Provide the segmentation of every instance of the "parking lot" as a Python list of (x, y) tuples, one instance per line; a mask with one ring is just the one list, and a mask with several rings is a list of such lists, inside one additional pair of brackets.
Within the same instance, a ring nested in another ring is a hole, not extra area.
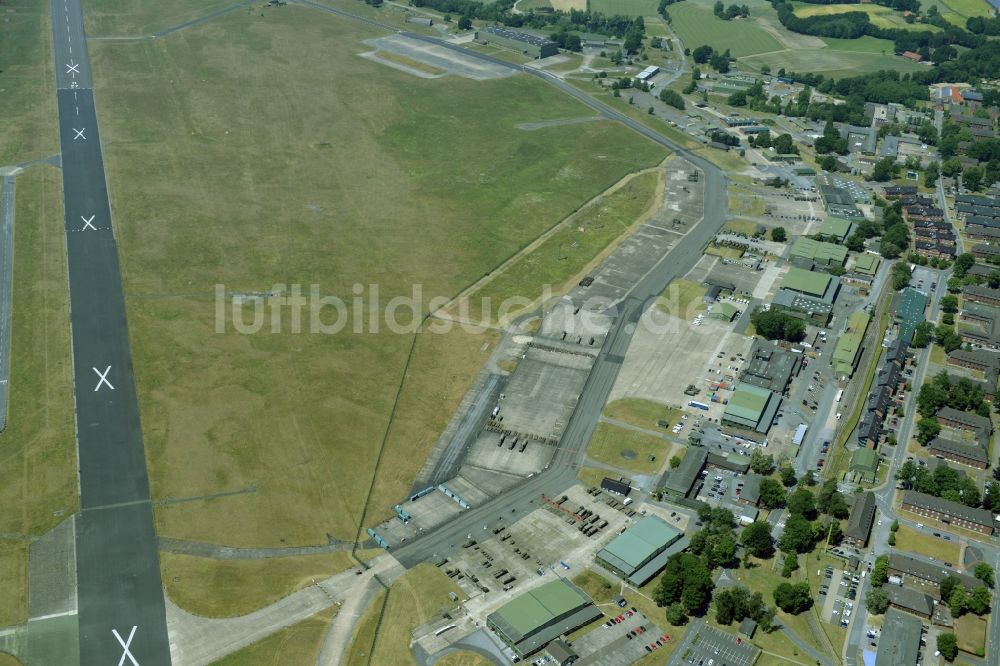
[(838, 624), (844, 628), (848, 625), (854, 610), (857, 591), (861, 581), (860, 575), (827, 566), (824, 572), (824, 578), (820, 585), (819, 595), (821, 610), (821, 619), (832, 624)]
[(685, 641), (674, 653), (669, 663), (680, 666), (686, 664), (697, 666), (748, 666), (755, 661), (760, 651), (747, 640), (735, 637), (712, 627), (701, 626), (697, 632), (689, 632), (685, 637)]
[[(670, 635), (653, 623), (641, 613), (629, 608), (622, 608), (620, 613), (574, 641), (573, 648), (581, 657), (577, 664), (583, 666), (626, 666), (659, 649), (671, 639)], [(620, 622), (615, 622), (620, 617)]]

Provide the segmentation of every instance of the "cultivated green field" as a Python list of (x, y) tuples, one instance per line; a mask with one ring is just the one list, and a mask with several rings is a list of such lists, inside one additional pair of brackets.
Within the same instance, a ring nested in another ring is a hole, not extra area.
[[(377, 333), (362, 314), (338, 334), (312, 334), (308, 308), (299, 333), (293, 332), (288, 307), (278, 313), (280, 332), (272, 333), (270, 302), (266, 327), (255, 335), (237, 333), (224, 298), (222, 332), (217, 334), (216, 285), (231, 293), (269, 291), (281, 284), (319, 285), (319, 293), (351, 302), (356, 284), (376, 313), (392, 298), (422, 288), (422, 312), (434, 296), (453, 297), (622, 176), (662, 160), (663, 150), (612, 122), (555, 126), (531, 132), (516, 129), (517, 123), (584, 116), (588, 109), (528, 76), (478, 82), (452, 77), (425, 81), (356, 56), (371, 48), (360, 41), (384, 35), (369, 26), (293, 4), (259, 16), (236, 12), (157, 40), (127, 44), (93, 43), (91, 47), (110, 187), (121, 252), (139, 396), (154, 499), (196, 497), (246, 488), (247, 494), (159, 507), (156, 521), (162, 534), (240, 546), (292, 545), (354, 538), (412, 345), (412, 333), (394, 334), (380, 320)], [(457, 346), (465, 365), (444, 366), (446, 387), (427, 393), (425, 382), (407, 378), (398, 402), (419, 415), (390, 432), (388, 452), (380, 465), (373, 506), (390, 506), (403, 494), (461, 391), (486, 358), (477, 351), (489, 339), (473, 336), (443, 344), (418, 344), (411, 367), (431, 370)], [(337, 313), (327, 307), (323, 318), (329, 324)], [(242, 314), (251, 322), (253, 303)]]
[[(658, 0), (588, 0), (589, 10), (609, 15), (638, 16), (653, 16), (657, 15)], [(673, 5), (671, 6), (670, 11), (672, 16)]]
[(886, 6), (871, 4), (840, 4), (818, 5), (797, 2), (793, 4), (796, 16), (803, 18), (820, 15), (832, 15), (850, 12), (863, 12), (868, 14), (870, 22), (878, 27), (903, 29), (907, 30), (940, 31), (938, 27), (931, 25), (919, 23), (906, 23), (902, 13)]
[(770, 33), (750, 21), (726, 21), (716, 18), (713, 14), (710, 6), (691, 2), (681, 2), (670, 6), (668, 11), (673, 20), (671, 26), (686, 47), (693, 49), (703, 44), (707, 44), (718, 50), (730, 49), (732, 55), (739, 57), (781, 50), (785, 47)]
[(855, 76), (861, 73), (889, 69), (906, 72), (922, 69), (922, 66), (907, 59), (894, 55), (891, 41), (864, 36), (858, 39), (844, 39), (822, 38), (828, 48), (776, 52), (752, 56), (741, 60), (751, 67), (758, 68), (766, 64), (774, 71), (784, 67), (787, 71), (820, 73), (831, 78), (838, 78)]
[(967, 18), (975, 16), (993, 16), (993, 9), (986, 0), (932, 0), (922, 4), (922, 11), (926, 12), (932, 6), (937, 6), (939, 13), (948, 21), (960, 27), (965, 28)]

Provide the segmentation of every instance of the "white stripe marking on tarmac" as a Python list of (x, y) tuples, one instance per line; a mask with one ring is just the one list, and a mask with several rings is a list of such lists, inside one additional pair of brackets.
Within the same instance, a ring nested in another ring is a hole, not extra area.
[(72, 615), (76, 615), (78, 611), (76, 609), (67, 611), (29, 618), (31, 622), (33, 622)]

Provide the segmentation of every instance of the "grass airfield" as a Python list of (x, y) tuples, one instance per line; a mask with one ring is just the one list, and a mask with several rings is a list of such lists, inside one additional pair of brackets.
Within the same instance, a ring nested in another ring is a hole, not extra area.
[(134, 358), (154, 500), (204, 498), (157, 508), (160, 533), (234, 546), (289, 546), (355, 538), (382, 441), (387, 445), (373, 486), (371, 522), (399, 500), (473, 377), (492, 349), (489, 333), (412, 336), (381, 331), (327, 335), (290, 332), (287, 316), (279, 333), (258, 333), (216, 332), (215, 287), (222, 283), (229, 292), (268, 292), (275, 284), (320, 284), (321, 293), (351, 301), (353, 285), (378, 285), (381, 304), (421, 284), (425, 298), (452, 297), (623, 176), (662, 161), (664, 151), (613, 123), (596, 123), (520, 131), (517, 123), (583, 116), (584, 107), (526, 76), (475, 82), (457, 77), (423, 80), (359, 57), (377, 31), (359, 23), (292, 5), (259, 15), (236, 11), (160, 39), (132, 43), (94, 42), (91, 51), (113, 209), (121, 251)]

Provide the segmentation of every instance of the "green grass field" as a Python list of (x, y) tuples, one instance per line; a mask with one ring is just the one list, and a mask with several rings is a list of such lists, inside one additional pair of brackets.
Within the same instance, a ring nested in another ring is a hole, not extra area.
[(992, 9), (987, 0), (933, 0), (922, 4), (922, 11), (926, 12), (932, 6), (937, 6), (939, 13), (952, 24), (965, 28), (967, 18), (975, 16), (981, 16), (985, 17), (994, 15)]
[[(279, 333), (237, 334), (227, 313), (224, 333), (216, 333), (215, 285), (237, 292), (269, 290), (276, 284), (319, 285), (319, 292), (351, 301), (354, 285), (362, 285), (366, 300), (375, 300), (368, 285), (378, 285), (380, 306), (420, 286), (426, 311), (433, 296), (452, 297), (628, 173), (657, 163), (664, 154), (654, 145), (612, 122), (552, 127), (530, 133), (516, 129), (517, 123), (585, 115), (585, 107), (528, 76), (476, 82), (455, 77), (426, 81), (357, 57), (369, 49), (361, 40), (381, 35), (365, 25), (290, 4), (261, 18), (236, 12), (158, 40), (125, 45), (96, 42), (91, 46), (111, 196), (121, 253), (137, 380), (154, 499), (189, 497), (253, 487), (250, 494), (158, 508), (157, 525), (162, 534), (244, 547), (325, 543), (327, 534), (353, 539), (410, 349), (413, 335), (350, 325), (338, 335), (309, 334), (309, 317), (303, 317), (303, 333), (293, 333), (287, 312)], [(463, 350), (460, 362), (436, 369), (451, 351), (443, 340), (418, 345), (413, 365), (453, 384), (427, 393), (419, 377), (408, 378), (399, 404), (417, 415), (412, 428), (392, 429), (372, 506), (392, 506), (406, 490), (423, 451), (435, 440), (463, 386), (478, 370), (485, 357)], [(486, 339), (476, 336), (454, 343), (464, 350), (478, 349)]]
[[(668, 442), (653, 436), (619, 427), (606, 423), (599, 423), (591, 439), (586, 452), (588, 457), (599, 462), (640, 474), (652, 474), (659, 470), (665, 460), (670, 458), (675, 447)], [(631, 452), (635, 458), (629, 459), (623, 457), (622, 452)], [(650, 455), (656, 457), (652, 462), (648, 459)]]
[(0, 167), (49, 156), (59, 151), (59, 142), (51, 59), (52, 47), (48, 4), (24, 0), (11, 0), (3, 5), (3, 20), (0, 24), (0, 70), (0, 115), (4, 120), (3, 139), (0, 143)]
[[(60, 174), (56, 168), (35, 166), (17, 175), (14, 231), (10, 393), (6, 429), (0, 437), (0, 507), (0, 532), (37, 538), (74, 513), (77, 507), (76, 446), (73, 413), (72, 375), (64, 230)], [(27, 569), (14, 564), (26, 562), (26, 543), (10, 544), (9, 561), (0, 576), (0, 626), (26, 621)], [(23, 561), (16, 555), (24, 545)]]
[(855, 76), (860, 73), (891, 69), (904, 73), (922, 69), (921, 65), (899, 56), (894, 56), (892, 42), (866, 36), (855, 40), (823, 38), (829, 48), (815, 49), (793, 50), (757, 55), (740, 60), (755, 69), (767, 64), (775, 71), (784, 67), (787, 71), (821, 73), (830, 78), (841, 78)]
[(896, 535), (896, 543), (895, 548), (901, 551), (912, 552), (937, 559), (943, 562), (950, 562), (954, 563), (959, 562), (960, 546), (953, 541), (946, 541), (940, 538), (922, 534), (904, 525), (900, 527)]
[[(235, 0), (173, 0), (166, 2), (155, 0), (86, 0), (84, 13), (85, 27), (88, 37), (123, 36), (149, 35), (161, 30), (190, 21), (235, 4)], [(248, 13), (248, 7), (234, 11)]]
[[(609, 16), (613, 15), (630, 16), (657, 16), (658, 0), (589, 0), (588, 4), (591, 11), (599, 12)], [(673, 6), (670, 9), (672, 15)]]
[(449, 653), (435, 661), (435, 666), (491, 666), (494, 662), (476, 653), (464, 651)]
[[(729, 221), (724, 225), (723, 230), (735, 233), (740, 233), (751, 236), (757, 233), (760, 224), (752, 220), (738, 219), (734, 219)], [(730, 197), (730, 209), (733, 210), (732, 197)]]
[(607, 417), (632, 424), (639, 427), (656, 430), (661, 427), (657, 422), (664, 420), (668, 421), (671, 427), (679, 421), (682, 414), (681, 410), (663, 405), (649, 400), (638, 398), (624, 398), (613, 401), (606, 406), (603, 413)]
[(338, 607), (334, 606), (297, 623), (276, 632), (266, 638), (214, 662), (213, 666), (253, 666), (315, 663), (332, 620), (336, 615)]
[(687, 320), (693, 320), (698, 313), (705, 311), (707, 307), (703, 300), (708, 288), (698, 283), (682, 279), (674, 279), (657, 301), (657, 306), (665, 313)]
[(672, 27), (686, 47), (693, 49), (700, 45), (707, 44), (718, 50), (730, 49), (733, 56), (740, 57), (782, 50), (784, 46), (771, 34), (751, 21), (726, 21), (716, 18), (713, 14), (710, 6), (702, 5), (691, 2), (682, 2), (669, 6), (669, 13), (673, 20)]
[(972, 654), (983, 654), (985, 649), (987, 626), (987, 620), (976, 616), (968, 613), (955, 620), (954, 632), (958, 639), (959, 649)]

